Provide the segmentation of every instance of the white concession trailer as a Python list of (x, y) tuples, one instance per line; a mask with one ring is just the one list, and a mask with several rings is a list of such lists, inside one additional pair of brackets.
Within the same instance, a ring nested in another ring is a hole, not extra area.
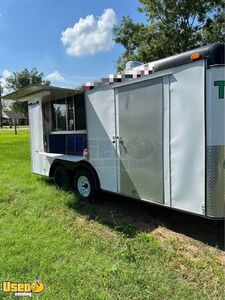
[(224, 218), (225, 186), (225, 107), (224, 91), (225, 87), (224, 43), (215, 43), (210, 45), (196, 49), (134, 68), (128, 73), (112, 77), (87, 89), (70, 89), (33, 85), (5, 96), (4, 98), (19, 101), (28, 101), (30, 123), (32, 168), (33, 172), (45, 176), (53, 177), (57, 186), (66, 190), (72, 186), (79, 195), (86, 199), (92, 198), (96, 190), (104, 190), (191, 213), (213, 218)]

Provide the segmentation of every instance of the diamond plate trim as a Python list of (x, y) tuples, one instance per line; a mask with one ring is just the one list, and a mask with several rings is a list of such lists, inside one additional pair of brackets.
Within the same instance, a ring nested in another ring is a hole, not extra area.
[(207, 149), (207, 186), (206, 209), (206, 215), (210, 217), (224, 217), (225, 191), (225, 170), (224, 166), (225, 158), (225, 146), (208, 146)]

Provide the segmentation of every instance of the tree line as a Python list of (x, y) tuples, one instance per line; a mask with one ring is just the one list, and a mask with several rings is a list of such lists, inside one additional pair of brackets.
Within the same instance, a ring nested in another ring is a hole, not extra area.
[(145, 63), (166, 57), (208, 44), (219, 41), (224, 42), (225, 28), (224, 0), (139, 0), (140, 4), (137, 12), (145, 14), (145, 23), (135, 23), (130, 16), (123, 17), (121, 24), (114, 27), (114, 37), (115, 41), (124, 47), (124, 51), (121, 56), (117, 59), (116, 63), (117, 71), (123, 70), (127, 61), (134, 60), (140, 61)]

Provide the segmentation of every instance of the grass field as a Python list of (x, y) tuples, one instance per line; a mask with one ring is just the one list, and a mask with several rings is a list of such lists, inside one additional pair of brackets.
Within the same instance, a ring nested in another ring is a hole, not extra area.
[[(215, 222), (140, 203), (106, 194), (100, 194), (95, 203), (90, 204), (77, 199), (73, 194), (56, 190), (51, 181), (31, 174), (29, 147), (29, 131), (19, 131), (16, 137), (12, 131), (6, 130), (0, 130), (0, 242), (0, 280), (21, 281), (30, 282), (38, 278), (45, 284), (44, 292), (38, 295), (33, 295), (34, 299), (66, 299), (173, 299), (225, 299), (224, 289), (225, 285), (225, 256), (222, 250), (223, 230), (223, 222)], [(0, 299), (14, 299), (14, 296), (5, 295), (0, 291)]]

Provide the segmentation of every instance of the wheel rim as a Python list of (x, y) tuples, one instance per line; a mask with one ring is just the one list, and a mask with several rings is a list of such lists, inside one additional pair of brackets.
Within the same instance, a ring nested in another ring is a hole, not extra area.
[(90, 195), (91, 189), (90, 183), (87, 177), (83, 176), (80, 176), (78, 180), (78, 181), (77, 185), (78, 189), (79, 192), (82, 197), (88, 197)]

